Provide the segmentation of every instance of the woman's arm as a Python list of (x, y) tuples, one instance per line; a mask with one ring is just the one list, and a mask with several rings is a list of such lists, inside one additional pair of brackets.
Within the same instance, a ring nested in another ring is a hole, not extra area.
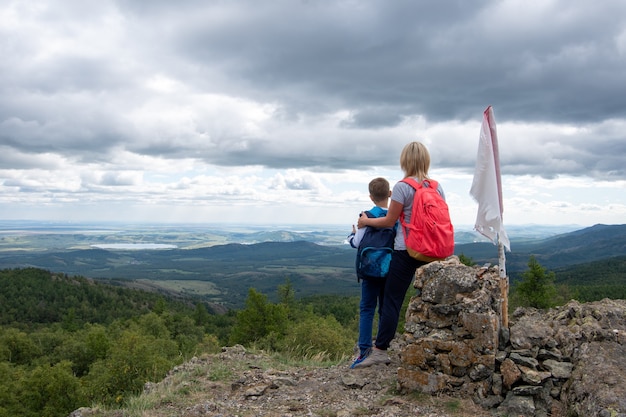
[(387, 213), (385, 217), (369, 218), (364, 212), (360, 216), (357, 225), (359, 229), (367, 226), (371, 226), (379, 228), (382, 227), (393, 227), (396, 222), (400, 216), (403, 209), (403, 205), (397, 201), (391, 200)]

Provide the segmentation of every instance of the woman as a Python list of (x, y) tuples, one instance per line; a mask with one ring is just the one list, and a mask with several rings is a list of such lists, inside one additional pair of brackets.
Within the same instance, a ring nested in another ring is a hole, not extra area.
[[(366, 367), (382, 363), (386, 364), (390, 363), (390, 359), (386, 351), (395, 335), (401, 309), (406, 293), (415, 275), (416, 269), (425, 263), (410, 256), (406, 250), (405, 239), (405, 227), (400, 227), (396, 236), (389, 272), (385, 285), (384, 299), (380, 313), (379, 324), (374, 348), (370, 351), (369, 355), (358, 363), (353, 365), (354, 368)], [(386, 216), (377, 218), (369, 218), (362, 213), (357, 223), (359, 228), (367, 226), (380, 227), (392, 227), (404, 212), (404, 222), (409, 224), (412, 213), (412, 206), (415, 190), (410, 185), (400, 181), (393, 187), (390, 204)], [(430, 165), (430, 156), (426, 147), (421, 142), (411, 142), (405, 146), (401, 153), (400, 160), (400, 165), (405, 175), (404, 178), (411, 177), (428, 187), (428, 172)], [(440, 185), (437, 190), (441, 196), (446, 198)]]

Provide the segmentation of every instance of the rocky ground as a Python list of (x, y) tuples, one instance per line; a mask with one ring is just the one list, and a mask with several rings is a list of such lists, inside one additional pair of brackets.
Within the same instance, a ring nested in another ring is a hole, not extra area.
[(503, 413), (493, 409), (489, 410), (475, 404), (471, 398), (457, 395), (450, 397), (439, 394), (432, 395), (415, 392), (398, 392), (399, 345), (391, 345), (391, 365), (349, 370), (350, 359), (332, 366), (322, 366), (312, 360), (307, 364), (293, 363), (262, 353), (248, 351), (241, 346), (227, 347), (221, 353), (199, 357), (173, 369), (162, 382), (146, 384), (144, 394), (132, 400), (124, 410), (78, 409), (69, 417), (250, 417), (254, 416), (283, 417), (309, 416), (314, 417), (337, 417), (360, 416), (383, 417), (427, 416), (432, 417), (532, 416), (569, 417), (626, 417), (626, 300), (605, 300), (584, 305), (574, 302), (547, 312), (531, 309), (516, 311), (512, 318), (511, 331), (515, 344), (521, 346), (528, 342), (531, 350), (547, 344), (557, 349), (572, 362), (573, 369), (554, 398), (554, 406), (534, 412)]
[(247, 416), (288, 417), (303, 416), (342, 417), (355, 416), (388, 417), (418, 416), (441, 417), (453, 416), (462, 417), (489, 416), (487, 412), (469, 400), (422, 394), (402, 394), (397, 391), (397, 369), (399, 362), (397, 355), (391, 352), (392, 363), (388, 366), (380, 365), (369, 368), (352, 370), (348, 368), (349, 362), (329, 367), (294, 365), (286, 364), (265, 354), (248, 352), (241, 346), (224, 348), (223, 353), (196, 358), (172, 370), (165, 380), (157, 384), (147, 384), (144, 394), (124, 410), (79, 409), (72, 413), (70, 417), (128, 417), (132, 416), (151, 417), (192, 417), (199, 416), (224, 417)]

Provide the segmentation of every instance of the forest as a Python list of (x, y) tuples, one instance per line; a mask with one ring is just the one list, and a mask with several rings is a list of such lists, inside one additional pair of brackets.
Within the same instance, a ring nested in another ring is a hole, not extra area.
[(0, 375), (0, 417), (47, 417), (66, 416), (78, 407), (96, 404), (106, 407), (122, 406), (131, 396), (139, 394), (147, 381), (160, 381), (171, 368), (197, 355), (218, 352), (222, 346), (241, 344), (301, 358), (311, 354), (328, 361), (337, 360), (352, 349), (356, 336), (358, 298), (314, 296), (296, 301), (292, 285), (288, 282), (278, 288), (280, 303), (270, 303), (266, 296), (251, 288), (243, 309), (220, 314), (210, 311), (204, 303), (150, 292), (114, 286), (82, 277), (72, 277), (34, 268), (0, 270)]

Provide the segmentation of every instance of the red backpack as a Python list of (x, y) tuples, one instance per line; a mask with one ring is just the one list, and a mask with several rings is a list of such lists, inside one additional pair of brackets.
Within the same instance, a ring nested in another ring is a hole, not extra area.
[(406, 248), (408, 252), (413, 258), (426, 262), (445, 259), (454, 253), (454, 232), (449, 213), (448, 205), (437, 190), (439, 183), (430, 179), (424, 181), (428, 186), (418, 182), (412, 178), (406, 178), (401, 181), (412, 186), (415, 190), (410, 223), (404, 223), (404, 210), (399, 218), (404, 227)]

